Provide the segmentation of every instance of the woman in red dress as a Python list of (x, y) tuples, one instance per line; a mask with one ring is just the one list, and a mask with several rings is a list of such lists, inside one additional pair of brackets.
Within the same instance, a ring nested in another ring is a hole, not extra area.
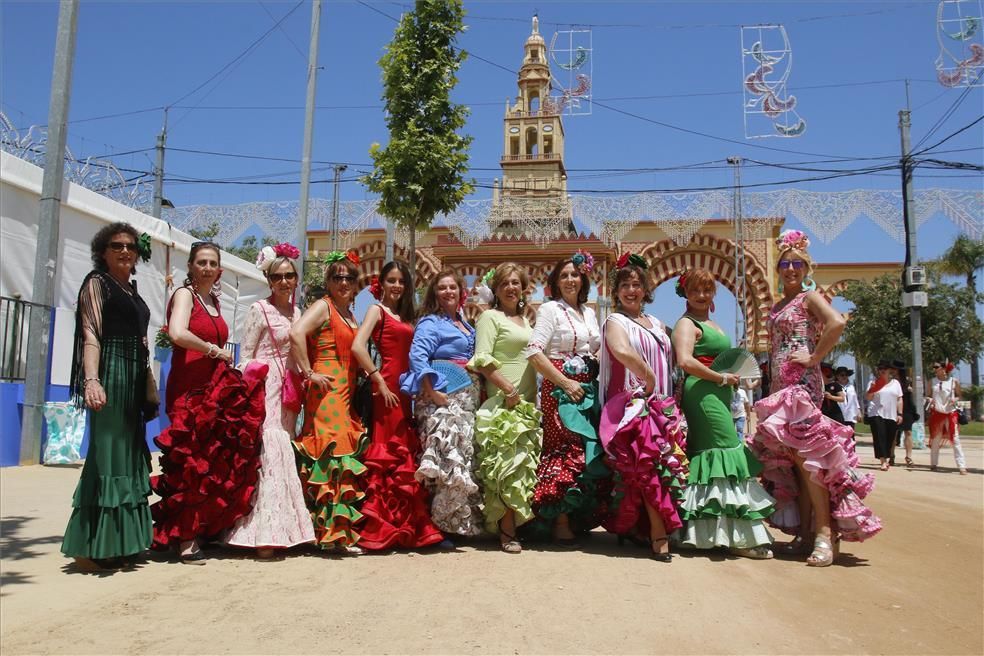
[[(391, 261), (382, 268), (379, 278), (372, 281), (371, 292), (380, 303), (369, 308), (353, 344), (352, 352), (361, 367), (370, 374), (374, 386), (371, 443), (363, 462), (368, 470), (366, 477), (366, 495), (361, 511), (365, 518), (359, 545), (371, 551), (395, 548), (419, 548), (440, 543), (443, 539), (441, 532), (431, 521), (427, 493), (415, 478), (416, 464), (421, 449), (418, 437), (410, 422), (412, 415), (410, 397), (400, 391), (400, 376), (410, 370), (409, 353), (414, 332), (413, 323), (415, 313), (409, 269), (403, 263)], [(371, 338), (381, 361), (377, 369), (366, 347)]]
[(154, 440), (161, 450), (161, 474), (152, 478), (152, 490), (162, 498), (152, 506), (155, 547), (177, 549), (183, 563), (205, 564), (199, 543), (204, 539), (216, 537), (250, 512), (259, 464), (260, 430), (265, 416), (264, 387), (265, 367), (244, 375), (231, 367), (232, 353), (224, 348), (229, 332), (219, 308), (218, 281), (221, 275), (219, 247), (209, 242), (195, 242), (190, 249), (187, 279), (173, 294), (168, 307), (168, 332), (173, 344), (173, 356), (166, 389), (166, 409), (171, 425)]

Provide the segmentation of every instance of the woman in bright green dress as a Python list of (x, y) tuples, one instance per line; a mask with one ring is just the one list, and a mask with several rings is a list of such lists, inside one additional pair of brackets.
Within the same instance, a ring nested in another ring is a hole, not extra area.
[(479, 452), (479, 478), (484, 487), (485, 529), (499, 535), (501, 547), (506, 553), (521, 553), (521, 546), (516, 537), (516, 527), (533, 518), (532, 501), (541, 442), (541, 413), (535, 408), (536, 390), (536, 373), (523, 354), (532, 333), (530, 324), (524, 313), (529, 282), (526, 272), (515, 263), (503, 263), (488, 273), (480, 290), (491, 307), (479, 317), (476, 329), (475, 355), (469, 363), (469, 368), (484, 374), (488, 399), (476, 413), (475, 437)]
[(678, 365), (686, 372), (681, 405), (688, 424), (687, 442), (690, 465), (688, 484), (681, 509), (684, 525), (678, 540), (684, 545), (700, 549), (727, 547), (732, 554), (757, 559), (772, 558), (771, 539), (763, 520), (774, 511), (774, 500), (756, 480), (763, 467), (737, 435), (730, 410), (733, 388), (740, 380), (733, 374), (713, 371), (710, 366), (716, 356), (731, 346), (730, 340), (710, 318), (716, 284), (712, 274), (702, 269), (694, 269), (680, 276), (676, 292), (687, 299), (687, 311), (673, 329), (672, 340)]

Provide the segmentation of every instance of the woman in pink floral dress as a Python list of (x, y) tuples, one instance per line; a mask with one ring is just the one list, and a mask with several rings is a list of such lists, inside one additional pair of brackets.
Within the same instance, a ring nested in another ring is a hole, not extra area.
[(301, 253), (289, 244), (263, 247), (256, 266), (263, 271), (271, 290), (270, 298), (255, 302), (250, 308), (241, 345), (241, 367), (247, 367), (254, 361), (269, 366), (265, 389), (266, 417), (263, 426), (259, 476), (252, 512), (239, 520), (226, 534), (225, 541), (229, 545), (256, 549), (257, 558), (270, 558), (280, 549), (314, 541), (314, 532), (310, 514), (306, 506), (296, 465), (292, 443), (296, 430), (297, 412), (283, 406), (282, 393), (285, 377), (298, 370), (290, 354), (289, 332), (292, 324), (299, 318), (300, 312), (293, 302), (298, 276), (293, 261)]
[(783, 296), (770, 312), (769, 325), (770, 335), (771, 395), (754, 405), (759, 422), (753, 448), (763, 464), (762, 478), (766, 488), (777, 499), (777, 509), (769, 521), (776, 527), (795, 536), (793, 541), (773, 548), (777, 553), (791, 555), (809, 554), (807, 565), (820, 567), (829, 566), (837, 555), (838, 539), (861, 542), (881, 530), (881, 523), (861, 501), (873, 487), (873, 476), (861, 476), (855, 469), (858, 463), (850, 429), (822, 415), (823, 386), (820, 363), (838, 341), (846, 322), (816, 290), (811, 277), (813, 263), (807, 251), (809, 240), (801, 231), (783, 231), (778, 240), (779, 258), (777, 266)]

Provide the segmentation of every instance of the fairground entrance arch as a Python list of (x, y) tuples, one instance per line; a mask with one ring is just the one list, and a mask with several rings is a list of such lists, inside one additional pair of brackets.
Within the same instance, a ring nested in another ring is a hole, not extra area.
[[(542, 290), (555, 263), (580, 248), (592, 253), (597, 264), (592, 275), (595, 290), (590, 301), (603, 319), (610, 309), (610, 274), (619, 255), (627, 250), (640, 254), (650, 262), (651, 283), (657, 286), (694, 267), (706, 268), (716, 276), (719, 283), (737, 297), (738, 284), (735, 267), (734, 223), (727, 220), (708, 220), (690, 237), (673, 237), (656, 222), (641, 222), (611, 247), (593, 235), (563, 237), (542, 245), (520, 237), (499, 237), (482, 242), (477, 248), (469, 249), (455, 238), (445, 226), (432, 228), (418, 238), (416, 252), (418, 285), (427, 284), (442, 269), (451, 268), (471, 281), (503, 261), (511, 261), (525, 266), (533, 288), (527, 314), (534, 320), (537, 306), (543, 301)], [(743, 309), (750, 350), (761, 352), (767, 350), (767, 321), (769, 310), (779, 296), (774, 270), (777, 257), (775, 242), (785, 220), (781, 218), (747, 220), (754, 228), (745, 240), (745, 301)], [(819, 263), (814, 275), (819, 290), (829, 298), (836, 296), (852, 281), (870, 281), (886, 273), (900, 271), (898, 263)], [(385, 262), (385, 233), (381, 230), (366, 230), (354, 242), (362, 260), (360, 288), (367, 286)], [(325, 231), (308, 232), (309, 256), (313, 259), (329, 251), (330, 234)], [(486, 307), (474, 300), (466, 305), (466, 312), (473, 320)], [(397, 245), (394, 252), (397, 259), (408, 260), (408, 249)]]

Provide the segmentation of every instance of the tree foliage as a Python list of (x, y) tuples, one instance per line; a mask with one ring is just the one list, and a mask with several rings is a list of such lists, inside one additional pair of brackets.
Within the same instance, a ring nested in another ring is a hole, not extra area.
[[(888, 274), (869, 283), (851, 282), (841, 295), (855, 306), (844, 333), (843, 340), (860, 361), (872, 365), (883, 359), (911, 360), (912, 344), (910, 334), (910, 310), (901, 304), (902, 289), (895, 275)], [(935, 275), (928, 290), (929, 306), (922, 309), (922, 350), (925, 363), (948, 359), (953, 362), (967, 361), (984, 348), (984, 324), (976, 317), (975, 304), (984, 301), (984, 296), (962, 287), (943, 282)]]
[(458, 80), (456, 74), (467, 55), (455, 46), (458, 35), (464, 31), (464, 10), (461, 0), (417, 0), (414, 10), (403, 15), (385, 54), (379, 61), (382, 72), (386, 118), (390, 139), (385, 148), (375, 142), (370, 150), (375, 169), (362, 179), (370, 190), (379, 194), (379, 210), (382, 215), (411, 231), (429, 227), (436, 215), (454, 210), (473, 189), (473, 182), (466, 179), (469, 146), (473, 138), (458, 133), (464, 127), (468, 109), (451, 101), (450, 95)]
[(976, 284), (976, 273), (984, 267), (984, 239), (973, 239), (965, 235), (959, 235), (947, 251), (931, 265), (941, 273), (961, 277), (965, 279), (968, 287), (974, 288)]

